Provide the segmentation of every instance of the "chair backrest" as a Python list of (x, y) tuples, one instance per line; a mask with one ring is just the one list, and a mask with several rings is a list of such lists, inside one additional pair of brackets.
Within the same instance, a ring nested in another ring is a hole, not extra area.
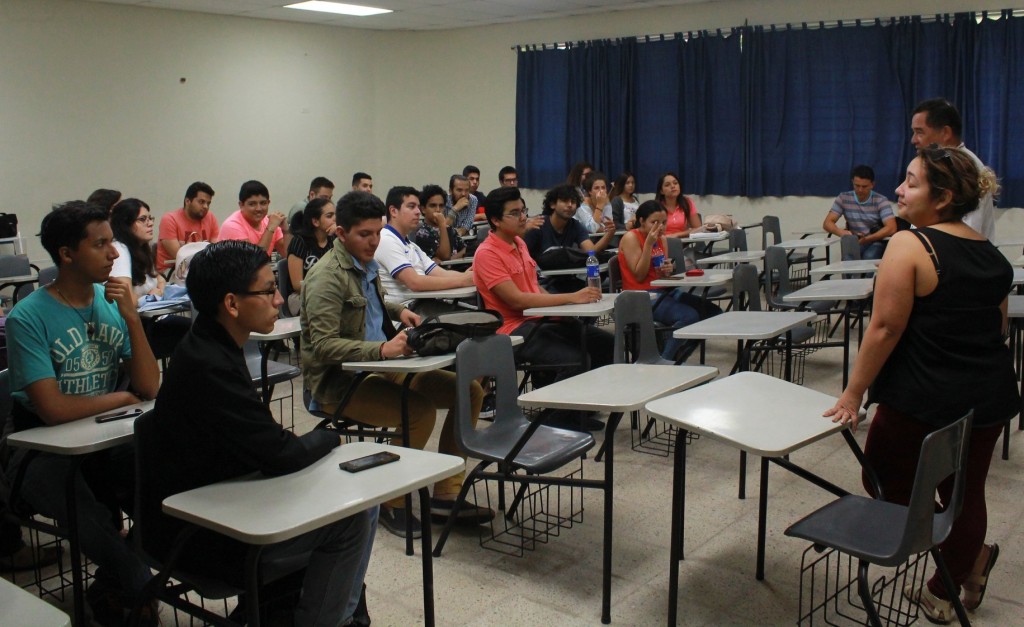
[(476, 240), (478, 244), (483, 242), (487, 237), (490, 231), (490, 223), (486, 223), (480, 225), (476, 227)]
[(732, 288), (733, 292), (732, 301), (734, 311), (762, 311), (762, 307), (760, 295), (761, 287), (759, 283), (758, 271), (753, 264), (737, 264), (733, 270)]
[(13, 432), (13, 423), (11, 423), (11, 415), (13, 408), (13, 401), (10, 389), (8, 369), (0, 370), (0, 438), (5, 437), (11, 432)]
[[(482, 447), (490, 432), (499, 433), (505, 431), (501, 426), (510, 421), (525, 421), (521, 408), (517, 405), (518, 385), (515, 361), (510, 336), (502, 334), (496, 334), (488, 337), (467, 339), (459, 344), (456, 350), (456, 408), (454, 430), (455, 441), (465, 455), (479, 458), (483, 453)], [(489, 428), (477, 430), (472, 423), (471, 398), (471, 386), (482, 377), (493, 377), (495, 381), (495, 406), (494, 423)]]
[(861, 253), (859, 241), (856, 235), (848, 234), (840, 237), (841, 253), (841, 258), (843, 261), (852, 260), (861, 260)]
[[(0, 277), (6, 277), (27, 275), (31, 274), (31, 266), (27, 256), (21, 255), (0, 255)], [(30, 283), (15, 287), (19, 299), (25, 297), (34, 290), (34, 285)]]
[[(778, 243), (782, 241), (780, 219), (776, 216), (764, 216), (762, 220), (762, 250), (766, 250), (770, 246)], [(772, 239), (769, 241), (769, 236)]]
[(609, 260), (607, 265), (609, 280), (609, 293), (615, 293), (620, 292), (622, 288), (622, 281), (621, 270), (618, 259), (618, 254), (614, 254)]
[(768, 304), (773, 307), (781, 305), (783, 297), (793, 291), (790, 283), (788, 257), (785, 250), (776, 246), (770, 246), (766, 249), (764, 261), (764, 288), (765, 298)]
[(683, 271), (685, 264), (684, 252), (686, 248), (679, 238), (667, 238), (668, 249), (665, 251), (668, 258), (672, 260), (677, 272)]
[(279, 308), (283, 317), (291, 317), (299, 315), (299, 312), (291, 312), (288, 306), (288, 298), (293, 292), (288, 267), (288, 256), (286, 255), (277, 262), (277, 282), (279, 291), (284, 301)]
[(57, 278), (58, 272), (58, 268), (55, 266), (50, 266), (39, 270), (38, 275), (38, 284), (41, 288), (49, 285)]
[(155, 412), (151, 410), (136, 418), (134, 425), (135, 469), (135, 510), (132, 515), (133, 529), (133, 541), (137, 550), (145, 556), (147, 562), (158, 561), (163, 558), (163, 551), (169, 549), (156, 542), (148, 544), (146, 532), (150, 524), (150, 514), (155, 519), (160, 516), (162, 496), (153, 493), (152, 482), (154, 468), (146, 461), (154, 458), (153, 453), (161, 444), (155, 430)]
[(631, 290), (620, 293), (615, 300), (613, 317), (615, 322), (614, 349), (613, 353), (615, 363), (661, 363), (660, 354), (657, 344), (650, 292)]
[(729, 251), (747, 251), (748, 247), (746, 235), (746, 231), (741, 228), (734, 228), (729, 231)]
[[(907, 523), (897, 555), (905, 556), (925, 551), (945, 540), (962, 507), (965, 484), (965, 465), (973, 416), (972, 410), (952, 424), (929, 434), (922, 443), (907, 514)], [(951, 475), (955, 476), (951, 501), (942, 512), (935, 512), (935, 493), (939, 485)]]

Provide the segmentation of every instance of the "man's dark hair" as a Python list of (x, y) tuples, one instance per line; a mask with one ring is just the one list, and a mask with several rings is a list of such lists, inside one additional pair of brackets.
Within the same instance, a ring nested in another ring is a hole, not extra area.
[(186, 283), (189, 296), (194, 307), (202, 315), (217, 316), (218, 307), (228, 293), (241, 293), (249, 290), (259, 271), (263, 266), (269, 264), (269, 258), (264, 250), (255, 244), (241, 240), (225, 240), (210, 245), (197, 253), (191, 258)]
[(207, 194), (212, 198), (214, 195), (214, 191), (211, 186), (204, 182), (197, 181), (191, 184), (187, 189), (185, 195), (185, 200), (188, 201), (195, 199), (200, 192)]
[(517, 171), (516, 168), (510, 165), (508, 165), (503, 167), (499, 170), (498, 177), (500, 183), (504, 181), (505, 176), (509, 174), (517, 175)]
[(921, 102), (914, 108), (912, 115), (924, 112), (926, 116), (926, 123), (930, 128), (940, 129), (949, 126), (955, 138), (960, 139), (962, 132), (962, 118), (956, 107), (946, 99), (940, 98), (933, 98)]
[(371, 218), (382, 219), (386, 214), (386, 209), (383, 202), (373, 194), (361, 191), (351, 191), (342, 196), (336, 206), (336, 223), (348, 231), (357, 224)]
[(319, 176), (312, 180), (310, 184), (309, 191), (313, 192), (325, 187), (329, 188), (333, 190), (335, 187), (334, 183), (325, 177)]
[(255, 196), (264, 196), (269, 200), (270, 196), (269, 191), (265, 185), (259, 181), (251, 180), (242, 184), (239, 193), (239, 202), (243, 203), (248, 199)]
[(872, 168), (866, 165), (856, 165), (851, 172), (851, 178), (859, 178), (866, 179), (873, 182), (875, 181), (875, 174)]
[(49, 253), (55, 265), (60, 266), (59, 250), (64, 246), (75, 250), (87, 236), (88, 225), (94, 222), (108, 221), (109, 211), (99, 204), (87, 201), (75, 200), (54, 206), (51, 212), (44, 217), (41, 224), (39, 236), (44, 249)]
[(585, 178), (582, 183), (583, 189), (589, 194), (593, 187), (593, 186), (597, 181), (602, 180), (605, 182), (607, 188), (609, 184), (608, 177), (600, 171), (592, 170)]
[(449, 191), (453, 190), (455, 181), (464, 181), (468, 183), (468, 179), (465, 175), (455, 174), (451, 174), (449, 181)]
[(578, 206), (581, 202), (579, 194), (575, 186), (567, 183), (563, 183), (549, 190), (544, 197), (542, 214), (546, 216), (553, 214), (555, 203), (560, 200), (574, 200)]
[(372, 181), (372, 177), (368, 174), (364, 172), (356, 172), (352, 177), (351, 185), (354, 186), (359, 183), (360, 180), (364, 179), (368, 179)]
[(414, 196), (419, 202), (419, 191), (412, 187), (408, 186), (396, 186), (391, 188), (386, 196), (385, 204), (387, 211), (387, 218), (389, 222), (391, 218), (390, 208), (400, 208), (403, 203), (405, 198), (409, 196)]
[(484, 203), (485, 207), (485, 214), (492, 229), (496, 229), (496, 224), (502, 220), (504, 216), (505, 204), (508, 202), (522, 199), (521, 190), (517, 187), (507, 187), (503, 186), (494, 189), (489, 192)]
[(105, 209), (108, 213), (112, 208), (120, 199), (122, 195), (120, 191), (111, 189), (100, 188), (93, 191), (89, 196), (85, 202), (94, 203)]
[(467, 177), (470, 173), (480, 175), (481, 173), (478, 167), (474, 165), (466, 165), (462, 171), (462, 175)]
[(439, 195), (444, 199), (446, 196), (444, 190), (439, 185), (429, 184), (424, 186), (419, 196), (419, 199), (422, 206), (425, 206), (430, 198)]

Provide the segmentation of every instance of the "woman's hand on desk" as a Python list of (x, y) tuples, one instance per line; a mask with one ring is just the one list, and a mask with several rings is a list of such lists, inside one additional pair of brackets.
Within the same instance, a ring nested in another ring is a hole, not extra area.
[(856, 432), (860, 420), (860, 416), (859, 412), (862, 405), (863, 395), (856, 395), (847, 389), (838, 400), (834, 407), (823, 413), (823, 417), (832, 417), (832, 422), (838, 422), (844, 424), (851, 423), (851, 431)]

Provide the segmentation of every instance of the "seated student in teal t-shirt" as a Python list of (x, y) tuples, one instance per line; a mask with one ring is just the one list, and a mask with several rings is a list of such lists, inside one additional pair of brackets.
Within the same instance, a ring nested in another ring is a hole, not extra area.
[[(106, 211), (97, 205), (75, 200), (56, 207), (42, 222), (40, 239), (60, 271), (54, 283), (27, 296), (12, 310), (7, 322), (9, 369), (15, 431), (74, 421), (155, 397), (159, 386), (159, 370), (143, 330), (129, 278), (108, 278), (117, 253)], [(82, 552), (99, 566), (96, 581), (86, 594), (97, 623), (119, 625), (151, 573), (119, 534), (117, 508), (130, 509), (134, 469), (131, 445), (124, 445), (88, 457), (77, 480), (77, 514)], [(20, 496), (38, 512), (67, 526), (65, 478), (74, 458), (42, 452), (26, 463), (23, 449), (10, 460), (8, 471), (14, 477), (19, 468), (24, 472)], [(123, 362), (130, 377), (130, 389), (117, 391), (118, 376)], [(155, 604), (145, 610), (155, 620)]]

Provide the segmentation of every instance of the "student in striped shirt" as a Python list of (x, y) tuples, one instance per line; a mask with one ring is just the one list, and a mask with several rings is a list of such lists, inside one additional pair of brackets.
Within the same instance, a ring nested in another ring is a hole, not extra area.
[[(873, 169), (866, 165), (859, 165), (854, 167), (851, 173), (853, 190), (840, 193), (837, 197), (823, 224), (823, 230), (837, 236), (852, 234), (857, 236), (860, 243), (862, 259), (880, 259), (885, 249), (885, 239), (895, 233), (897, 229), (895, 217), (891, 204), (887, 198), (873, 191), (875, 175)], [(840, 217), (845, 218), (845, 228), (840, 228), (837, 223)]]

